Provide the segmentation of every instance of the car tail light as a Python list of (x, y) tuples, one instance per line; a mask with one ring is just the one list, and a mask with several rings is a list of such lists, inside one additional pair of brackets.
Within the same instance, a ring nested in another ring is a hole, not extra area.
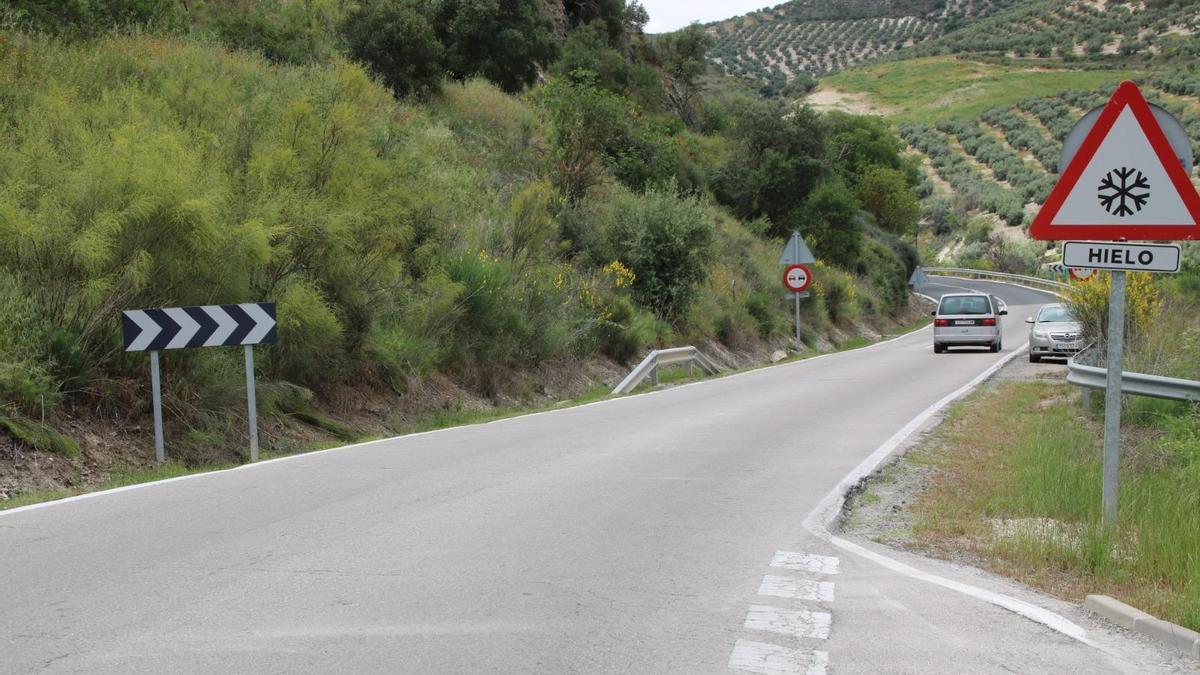
[(935, 319), (934, 323), (935, 327), (948, 327), (952, 324), (949, 319)]
[(984, 318), (981, 325), (986, 326), (994, 326), (998, 325), (995, 318)]

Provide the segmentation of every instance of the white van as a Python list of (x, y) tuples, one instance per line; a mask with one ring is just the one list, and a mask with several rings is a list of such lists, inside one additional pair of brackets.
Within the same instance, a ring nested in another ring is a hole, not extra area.
[(934, 317), (934, 353), (943, 353), (950, 346), (986, 346), (993, 352), (999, 352), (1002, 348), (1001, 322), (999, 317), (1008, 314), (1005, 304), (994, 296), (983, 293), (957, 293), (942, 295), (936, 310), (932, 313)]

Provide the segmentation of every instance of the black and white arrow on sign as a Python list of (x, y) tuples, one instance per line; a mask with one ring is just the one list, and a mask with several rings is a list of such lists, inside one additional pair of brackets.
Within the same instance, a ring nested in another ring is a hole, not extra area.
[(123, 311), (122, 316), (124, 345), (126, 352), (205, 347), (271, 344), (277, 342), (276, 303), (244, 303), (238, 304)]

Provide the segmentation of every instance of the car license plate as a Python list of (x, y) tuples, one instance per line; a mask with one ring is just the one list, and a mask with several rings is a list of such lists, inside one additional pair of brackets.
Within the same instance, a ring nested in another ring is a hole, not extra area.
[(1076, 341), (1077, 342), (1055, 342), (1055, 350), (1058, 351), (1079, 350), (1080, 346), (1080, 342)]
[(970, 326), (975, 325), (975, 320), (956, 320), (954, 325), (965, 326)]

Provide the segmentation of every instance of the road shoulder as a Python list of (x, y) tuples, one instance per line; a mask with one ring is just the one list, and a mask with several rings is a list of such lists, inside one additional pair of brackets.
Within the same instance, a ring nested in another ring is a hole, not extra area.
[[(919, 570), (988, 591), (1011, 597), (1055, 613), (1085, 629), (1088, 642), (1114, 659), (1119, 669), (1131, 668), (1135, 672), (1197, 672), (1197, 661), (1143, 634), (1119, 626), (1066, 597), (1058, 597), (1000, 574), (1003, 570), (992, 564), (968, 537), (946, 546), (944, 541), (931, 546), (915, 534), (917, 516), (913, 507), (934, 480), (938, 469), (925, 462), (912, 461), (908, 453), (917, 448), (925, 449), (939, 441), (934, 431), (946, 421), (948, 410), (941, 410), (897, 448), (890, 460), (849, 491), (844, 507), (832, 527), (836, 535), (864, 548)], [(1065, 364), (1052, 362), (1033, 364), (1019, 357), (1008, 363), (992, 378), (980, 386), (979, 393), (985, 395), (997, 386), (1013, 382), (1060, 382), (1065, 376)]]

